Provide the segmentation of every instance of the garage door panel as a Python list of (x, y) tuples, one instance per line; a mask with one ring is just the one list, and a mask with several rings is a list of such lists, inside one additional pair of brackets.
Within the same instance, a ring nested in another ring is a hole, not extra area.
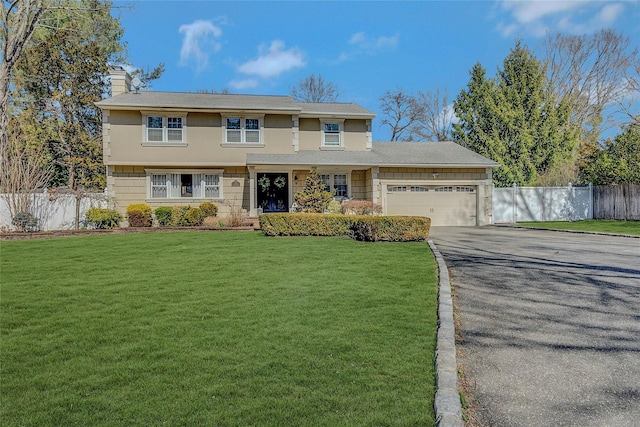
[(388, 215), (405, 215), (430, 217), (434, 226), (452, 225), (471, 226), (476, 225), (476, 191), (474, 187), (429, 187), (421, 186), (417, 189), (410, 186), (388, 186), (386, 197), (386, 210)]

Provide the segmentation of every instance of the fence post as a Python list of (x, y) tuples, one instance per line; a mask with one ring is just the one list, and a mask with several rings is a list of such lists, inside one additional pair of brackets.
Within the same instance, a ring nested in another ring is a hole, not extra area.
[(594, 209), (593, 202), (594, 204), (593, 189), (593, 185), (590, 181), (589, 186), (589, 208), (588, 215), (587, 215), (589, 219), (593, 219), (594, 217)]
[(513, 205), (512, 210), (513, 208), (513, 213), (512, 217), (513, 219), (513, 223), (517, 223), (517, 184), (514, 182), (512, 186), (513, 190), (513, 195), (512, 199)]

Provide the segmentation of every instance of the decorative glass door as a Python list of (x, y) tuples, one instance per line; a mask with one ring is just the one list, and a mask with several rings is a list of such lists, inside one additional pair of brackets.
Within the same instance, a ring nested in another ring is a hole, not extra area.
[(257, 193), (258, 207), (262, 208), (263, 212), (288, 212), (288, 173), (257, 173)]

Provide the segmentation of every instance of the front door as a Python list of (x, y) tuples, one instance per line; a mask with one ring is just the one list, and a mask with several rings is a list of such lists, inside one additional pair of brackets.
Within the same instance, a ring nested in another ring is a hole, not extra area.
[(258, 207), (262, 208), (263, 212), (288, 212), (288, 173), (257, 173), (257, 193)]

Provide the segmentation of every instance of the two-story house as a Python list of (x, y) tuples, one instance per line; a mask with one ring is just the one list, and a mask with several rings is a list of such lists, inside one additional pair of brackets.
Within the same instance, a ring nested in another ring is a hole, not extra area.
[(107, 170), (107, 192), (122, 213), (129, 204), (145, 202), (153, 206), (196, 205), (209, 200), (219, 205), (222, 216), (231, 205), (242, 206), (252, 217), (261, 212), (286, 212), (291, 209), (294, 194), (302, 189), (310, 169), (315, 166), (328, 187), (336, 190), (336, 197), (371, 201), (382, 205), (385, 215), (418, 215), (432, 217), (432, 225), (488, 225), (491, 212), (491, 170), (497, 164), (452, 142), (372, 142), (372, 112), (358, 105), (349, 103), (300, 103), (287, 96), (268, 96), (130, 91), (130, 78), (124, 70), (112, 70), (112, 97), (96, 103), (103, 110), (103, 142), (104, 160)]

